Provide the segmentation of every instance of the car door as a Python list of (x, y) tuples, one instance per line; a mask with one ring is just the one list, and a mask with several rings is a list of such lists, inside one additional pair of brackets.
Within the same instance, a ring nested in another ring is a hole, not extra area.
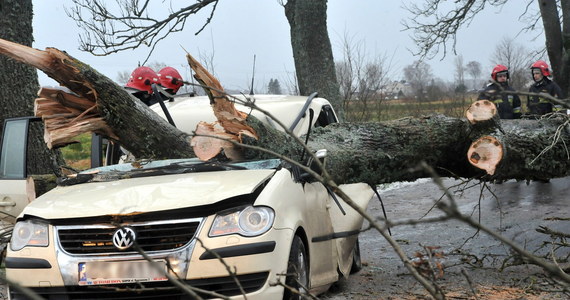
[[(334, 232), (336, 249), (337, 253), (339, 269), (342, 274), (347, 276), (352, 264), (352, 251), (357, 239), (364, 220), (360, 213), (351, 207), (339, 198), (340, 206), (335, 205), (331, 194), (329, 198), (329, 206), (332, 206), (329, 210), (331, 220)], [(343, 184), (338, 187), (359, 207), (365, 211), (368, 204), (374, 192), (368, 184), (362, 183), (354, 183), (352, 184)]]
[(28, 133), (29, 123), (35, 119), (30, 117), (6, 119), (4, 123), (4, 129), (2, 135), (0, 157), (0, 219), (10, 222), (14, 222), (16, 217), (18, 216), (27, 204), (35, 198), (35, 191), (32, 177), (28, 178), (26, 170), (27, 139)]
[(311, 284), (314, 287), (328, 284), (337, 280), (338, 276), (336, 261), (337, 261), (335, 243), (332, 236), (333, 232), (333, 228), (328, 210), (331, 208), (327, 200), (328, 193), (325, 187), (319, 182), (314, 182), (310, 183), (305, 183), (303, 189), (304, 189), (306, 204), (306, 211), (308, 215), (306, 218), (306, 226), (310, 240), (310, 258)]

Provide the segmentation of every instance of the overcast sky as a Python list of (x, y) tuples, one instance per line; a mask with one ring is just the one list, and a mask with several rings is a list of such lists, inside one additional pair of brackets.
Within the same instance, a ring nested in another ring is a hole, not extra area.
[[(161, 42), (149, 62), (161, 62), (176, 68), (186, 77), (188, 73), (184, 49), (196, 57), (213, 54), (215, 74), (226, 89), (246, 90), (251, 81), (253, 58), (256, 54), (255, 89), (263, 92), (270, 78), (275, 78), (284, 84), (294, 71), (289, 28), (283, 9), (276, 0), (234, 0), (220, 2), (211, 24), (198, 36), (193, 35), (205, 20), (205, 15), (195, 17), (186, 26), (185, 31), (174, 35)], [(328, 26), (336, 61), (342, 58), (341, 45), (345, 34), (365, 45), (368, 55), (386, 56), (392, 59), (392, 76), (394, 80), (403, 79), (402, 69), (417, 59), (408, 49), (415, 49), (410, 36), (412, 32), (402, 30), (401, 20), (410, 16), (401, 6), (402, 1), (354, 0), (328, 0)], [(40, 49), (52, 47), (67, 51), (72, 56), (88, 64), (115, 81), (120, 71), (131, 71), (146, 58), (149, 48), (144, 48), (106, 56), (95, 56), (78, 50), (79, 30), (75, 23), (65, 14), (64, 5), (69, 6), (71, 1), (61, 0), (34, 0), (34, 47)], [(504, 37), (515, 37), (524, 25), (518, 18), (524, 11), (523, 1), (512, 0), (501, 9), (490, 6), (459, 34), (457, 45), (458, 53), (462, 54), (465, 63), (475, 60), (482, 64), (484, 76), (488, 75), (492, 67), (490, 59), (495, 46)], [(454, 53), (449, 53), (443, 61), (440, 55), (429, 61), (435, 76), (453, 82), (454, 66)], [(529, 48), (538, 48), (544, 45), (544, 37), (533, 40), (537, 33), (523, 34), (516, 37), (517, 42)], [(53, 81), (40, 73), (40, 85), (54, 85)], [(404, 3), (414, 2), (420, 4), (421, 0), (408, 0)], [(160, 4), (169, 1), (155, 1)], [(531, 10), (536, 10), (534, 2)]]

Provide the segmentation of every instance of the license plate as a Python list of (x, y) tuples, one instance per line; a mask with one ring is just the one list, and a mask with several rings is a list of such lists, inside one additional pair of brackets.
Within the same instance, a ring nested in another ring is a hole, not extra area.
[(165, 261), (157, 261), (153, 262), (145, 261), (130, 261), (102, 262), (97, 261), (95, 262), (86, 262), (78, 264), (79, 280), (79, 285), (92, 285), (115, 284), (138, 282), (163, 281), (167, 280), (166, 273), (166, 265)]

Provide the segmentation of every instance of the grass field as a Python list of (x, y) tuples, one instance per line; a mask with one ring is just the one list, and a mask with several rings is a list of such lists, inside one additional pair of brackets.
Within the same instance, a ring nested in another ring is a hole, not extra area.
[(84, 170), (90, 168), (91, 139), (91, 133), (86, 133), (78, 136), (76, 139), (78, 143), (71, 144), (61, 149), (64, 158), (68, 166), (78, 170)]
[(436, 113), (447, 115), (453, 117), (462, 117), (464, 113), (471, 103), (476, 100), (474, 95), (469, 95), (460, 99), (449, 99), (426, 102), (418, 102), (414, 100), (385, 100), (380, 102), (370, 101), (366, 104), (359, 101), (352, 102), (345, 106), (347, 121), (385, 121), (397, 119), (405, 117), (418, 117), (424, 115), (428, 115)]

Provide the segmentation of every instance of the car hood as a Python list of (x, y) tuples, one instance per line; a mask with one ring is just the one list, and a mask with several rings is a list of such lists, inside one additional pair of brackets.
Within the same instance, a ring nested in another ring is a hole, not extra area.
[(213, 172), (192, 173), (135, 178), (106, 182), (94, 182), (56, 188), (33, 201), (24, 209), (23, 214), (35, 216), (46, 219), (57, 219), (140, 213), (205, 205), (214, 203), (235, 196), (251, 193), (262, 183), (274, 174), (275, 170), (269, 169), (261, 170), (237, 170)]

